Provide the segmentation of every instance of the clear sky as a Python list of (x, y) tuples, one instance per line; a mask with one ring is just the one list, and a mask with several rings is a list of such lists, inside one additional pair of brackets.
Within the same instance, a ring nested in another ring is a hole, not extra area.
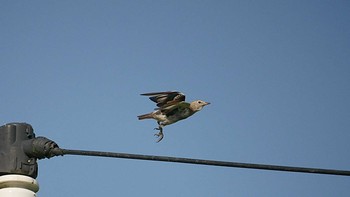
[[(37, 136), (44, 136), (57, 142), (61, 148), (119, 152), (281, 165), (350, 170), (350, 1), (307, 1), (303, 0), (279, 1), (127, 1), (12, 1), (2, 0), (0, 4), (0, 60), (1, 76), (0, 117), (1, 125), (11, 122), (26, 122), (32, 125)], [(350, 177), (241, 169), (119, 159), (71, 156), (64, 156), (39, 161), (39, 196), (59, 197), (64, 196), (206, 196), (350, 196)], [(186, 94), (188, 101), (200, 99), (213, 103), (194, 116), (165, 128), (165, 137), (161, 143), (156, 143), (155, 134), (156, 121), (137, 121), (137, 115), (152, 111), (155, 105), (140, 93), (167, 90), (178, 90)]]

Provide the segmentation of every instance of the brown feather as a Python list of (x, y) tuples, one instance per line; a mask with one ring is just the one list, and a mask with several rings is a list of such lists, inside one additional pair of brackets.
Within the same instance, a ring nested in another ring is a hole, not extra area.
[(176, 91), (168, 91), (164, 92), (158, 92), (148, 93), (140, 94), (144, 96), (149, 96), (149, 99), (154, 102), (158, 104), (156, 105), (160, 108), (164, 106), (168, 106), (174, 104), (184, 101), (185, 101), (185, 96), (183, 93)]

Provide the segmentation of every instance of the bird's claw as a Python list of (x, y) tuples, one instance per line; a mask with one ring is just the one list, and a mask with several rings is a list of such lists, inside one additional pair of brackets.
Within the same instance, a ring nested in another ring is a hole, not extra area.
[(154, 135), (158, 137), (157, 143), (161, 141), (162, 140), (164, 136), (162, 127), (158, 127), (160, 128), (155, 128), (155, 130), (159, 130), (159, 132), (155, 134)]

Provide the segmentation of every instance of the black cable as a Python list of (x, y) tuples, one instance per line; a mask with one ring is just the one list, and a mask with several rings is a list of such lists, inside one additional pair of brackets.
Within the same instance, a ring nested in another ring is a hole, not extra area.
[(284, 166), (273, 165), (259, 164), (246, 163), (232, 162), (221, 161), (209, 160), (195, 159), (187, 158), (171, 157), (163, 156), (143, 155), (137, 154), (119, 153), (109, 152), (91, 151), (77, 150), (59, 149), (59, 155), (74, 155), (95, 156), (106, 157), (121, 158), (130, 159), (147, 160), (169, 162), (185, 163), (192, 164), (203, 165), (220, 166), (229, 167), (244, 168), (265, 170), (294, 172), (307, 173), (322, 174), (335, 175), (350, 176), (350, 171), (340, 170), (327, 169), (311, 168)]

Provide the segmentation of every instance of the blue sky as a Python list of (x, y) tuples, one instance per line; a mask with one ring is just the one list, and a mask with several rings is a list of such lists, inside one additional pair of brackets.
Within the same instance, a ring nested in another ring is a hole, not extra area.
[[(119, 152), (243, 162), (350, 170), (349, 152), (350, 148), (350, 3), (345, 1), (90, 1), (0, 1), (0, 30), (1, 106), (0, 120), (2, 124), (13, 122), (26, 122), (32, 125), (37, 136), (45, 136), (55, 141), (63, 148)], [(339, 196), (350, 196), (349, 177), (291, 173), (156, 162), (92, 157), (64, 156), (39, 161), (39, 196), (100, 196), (104, 195), (133, 196)], [(165, 128), (165, 137), (161, 143), (155, 143), (155, 121), (138, 121), (136, 116), (151, 111), (155, 105), (140, 93), (167, 90), (178, 90), (185, 93), (189, 101), (199, 99), (213, 103), (194, 116)]]

